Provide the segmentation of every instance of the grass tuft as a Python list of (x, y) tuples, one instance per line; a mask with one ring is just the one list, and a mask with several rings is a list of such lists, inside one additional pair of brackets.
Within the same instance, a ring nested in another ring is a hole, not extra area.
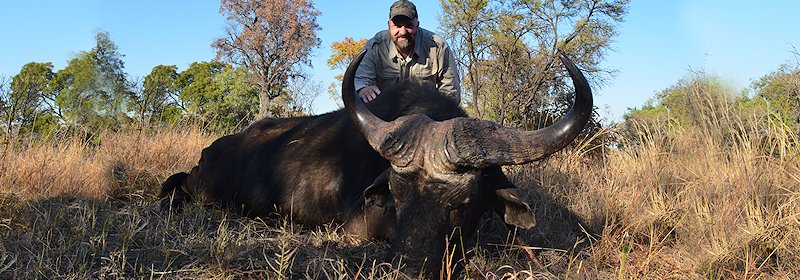
[[(708, 118), (693, 124), (642, 124), (623, 141), (623, 148), (606, 148), (598, 158), (597, 147), (579, 145), (535, 164), (503, 168), (530, 204), (538, 222), (537, 227), (510, 235), (499, 218), (486, 216), (480, 227), (478, 246), (453, 253), (474, 255), (460, 273), (450, 271), (443, 276), (452, 278), (637, 279), (688, 278), (736, 279), (800, 279), (800, 152), (797, 135), (779, 122), (735, 114), (732, 108), (718, 106), (713, 110), (697, 110)], [(260, 219), (244, 218), (223, 210), (190, 204), (178, 211), (166, 211), (153, 204), (161, 182), (173, 172), (189, 170), (196, 162), (202, 149), (217, 137), (192, 129), (167, 129), (151, 132), (106, 132), (91, 142), (78, 138), (45, 139), (10, 147), (0, 157), (0, 278), (112, 278), (415, 279), (420, 272), (407, 269), (402, 258), (387, 259), (388, 244), (357, 239), (342, 233), (336, 225), (305, 229), (279, 216)], [(531, 261), (527, 251), (534, 251), (538, 264)], [(522, 245), (511, 240), (521, 237)]]

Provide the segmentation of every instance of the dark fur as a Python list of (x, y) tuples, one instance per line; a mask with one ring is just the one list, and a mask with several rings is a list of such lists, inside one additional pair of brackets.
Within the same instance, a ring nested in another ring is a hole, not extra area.
[[(458, 240), (457, 244), (472, 247), (475, 230), (482, 214), (492, 209), (514, 225), (530, 227), (534, 222), (527, 204), (513, 196), (505, 195), (505, 188), (513, 188), (499, 167), (477, 169), (465, 166), (459, 173), (466, 188), (454, 186), (450, 183), (436, 180), (424, 173), (399, 173), (390, 167), (389, 162), (373, 150), (342, 109), (318, 116), (260, 120), (239, 133), (220, 138), (203, 150), (199, 164), (188, 173), (177, 173), (163, 182), (162, 197), (174, 192), (177, 203), (195, 199), (229, 207), (247, 216), (265, 216), (277, 212), (297, 223), (310, 226), (333, 222), (340, 223), (346, 232), (370, 239), (390, 240), (394, 251), (404, 254), (410, 268), (424, 266), (429, 276), (438, 273), (445, 249), (445, 239)], [(439, 94), (435, 88), (412, 83), (405, 83), (384, 91), (378, 98), (367, 105), (374, 114), (387, 121), (406, 115), (423, 114), (437, 121), (467, 116), (456, 102)]]
[[(252, 216), (264, 216), (276, 211), (292, 218), (294, 222), (311, 226), (332, 222), (345, 223), (345, 229), (368, 238), (390, 238), (393, 225), (393, 213), (380, 209), (365, 208), (363, 192), (380, 174), (389, 168), (388, 162), (376, 153), (352, 124), (343, 109), (322, 115), (294, 118), (271, 118), (260, 120), (239, 133), (222, 137), (203, 150), (198, 166), (194, 167), (189, 174), (179, 172), (163, 183), (162, 196), (175, 191), (180, 196), (200, 199), (205, 202), (226, 205), (245, 215)], [(385, 120), (392, 120), (399, 116), (421, 113), (438, 121), (467, 115), (456, 103), (438, 94), (435, 89), (424, 85), (408, 83), (384, 91), (378, 98), (367, 104), (371, 111)]]

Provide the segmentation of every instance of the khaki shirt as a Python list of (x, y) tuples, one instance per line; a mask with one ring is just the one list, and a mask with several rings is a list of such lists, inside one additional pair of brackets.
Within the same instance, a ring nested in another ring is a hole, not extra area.
[(404, 59), (397, 50), (387, 29), (379, 32), (365, 44), (367, 52), (356, 73), (355, 82), (356, 91), (370, 85), (377, 85), (382, 91), (392, 85), (411, 78), (433, 83), (441, 94), (460, 102), (460, 81), (456, 65), (450, 48), (442, 38), (430, 31), (419, 27), (414, 49), (408, 57)]

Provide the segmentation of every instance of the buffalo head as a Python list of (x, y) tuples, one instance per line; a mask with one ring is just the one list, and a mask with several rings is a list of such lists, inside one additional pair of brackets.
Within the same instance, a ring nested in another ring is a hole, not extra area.
[(354, 81), (355, 72), (364, 55), (362, 51), (351, 64), (343, 77), (342, 94), (347, 113), (374, 150), (390, 162), (392, 168), (365, 191), (365, 196), (393, 210), (396, 216), (395, 235), (392, 246), (394, 251), (402, 254), (413, 263), (427, 262), (429, 269), (437, 269), (445, 253), (446, 239), (457, 234), (470, 238), (482, 213), (489, 209), (494, 209), (503, 216), (506, 223), (526, 228), (532, 227), (535, 222), (529, 206), (505, 189), (511, 187), (501, 170), (500, 166), (523, 164), (541, 159), (565, 147), (577, 136), (587, 123), (592, 111), (592, 98), (590, 88), (584, 76), (566, 56), (559, 54), (572, 79), (576, 92), (575, 102), (565, 116), (553, 125), (534, 131), (524, 131), (503, 127), (489, 121), (463, 117), (440, 121), (435, 121), (422, 114), (403, 116), (391, 121), (385, 121), (372, 114), (355, 94)]

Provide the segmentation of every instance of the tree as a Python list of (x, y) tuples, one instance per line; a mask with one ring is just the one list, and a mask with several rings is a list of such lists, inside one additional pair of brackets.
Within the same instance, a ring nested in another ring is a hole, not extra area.
[(730, 113), (734, 111), (734, 103), (745, 101), (744, 97), (738, 95), (736, 90), (729, 86), (720, 77), (701, 73), (691, 73), (690, 76), (679, 81), (674, 85), (657, 93), (653, 99), (648, 101), (642, 109), (630, 109), (625, 118), (630, 125), (642, 125), (652, 128), (669, 125), (678, 126), (691, 126), (711, 130), (710, 127), (717, 127), (729, 125), (735, 117)]
[(4, 76), (0, 76), (0, 118), (0, 128), (4, 132), (3, 143), (6, 144), (9, 137), (8, 133), (9, 129), (8, 130), (9, 124), (5, 117), (10, 108), (11, 91), (9, 87), (9, 82), (8, 78)]
[(255, 118), (258, 112), (258, 107), (256, 106), (258, 99), (258, 88), (248, 82), (248, 72), (245, 68), (228, 65), (215, 77), (216, 87), (219, 91), (214, 96), (215, 98), (208, 103), (211, 123), (207, 124), (214, 130), (224, 132), (237, 132), (251, 123)]
[(257, 112), (258, 89), (248, 82), (247, 70), (243, 68), (235, 68), (229, 64), (215, 61), (213, 62), (196, 62), (191, 64), (189, 68), (178, 75), (176, 85), (179, 92), (176, 107), (180, 108), (185, 116), (191, 120), (200, 122), (212, 130), (223, 132), (229, 132), (234, 131), (247, 125), (254, 119)]
[(180, 73), (176, 82), (179, 90), (179, 98), (180, 102), (178, 105), (189, 119), (203, 119), (208, 108), (207, 103), (211, 102), (217, 98), (216, 96), (220, 91), (215, 80), (218, 74), (222, 72), (228, 65), (223, 62), (195, 62), (190, 65), (189, 68)]
[(128, 110), (125, 106), (130, 103), (130, 98), (134, 95), (124, 69), (123, 55), (118, 51), (116, 44), (112, 41), (108, 32), (98, 32), (95, 37), (96, 39), (96, 45), (91, 52), (97, 76), (95, 87), (96, 95), (99, 99), (98, 109), (100, 114), (106, 119), (110, 126), (118, 127), (129, 120), (126, 114)]
[(545, 75), (533, 69), (542, 71), (544, 67), (536, 67), (536, 63), (542, 61), (531, 57), (532, 50), (523, 41), (530, 30), (524, 27), (524, 19), (520, 14), (510, 13), (500, 13), (495, 16), (495, 22), (489, 34), (492, 43), (486, 47), (490, 56), (486, 59), (479, 61), (474, 65), (476, 69), (469, 72), (480, 72), (482, 76), (476, 82), (482, 89), (482, 96), (471, 103), (479, 106), (473, 111), (480, 111), (485, 118), (495, 120), (503, 125), (529, 128), (533, 125), (526, 119), (531, 119), (533, 115), (539, 116), (538, 112), (531, 112), (530, 116), (523, 113), (522, 97), (532, 99), (542, 94), (538, 91), (531, 88), (532, 84), (545, 82), (536, 78), (536, 74)]
[(272, 116), (270, 108), (273, 100), (286, 93), (285, 88), (290, 78), (300, 75), (298, 68), (301, 64), (310, 65), (310, 51), (321, 43), (315, 32), (320, 29), (315, 19), (319, 13), (310, 0), (222, 0), (220, 10), (227, 20), (226, 34), (211, 44), (217, 51), (217, 58), (242, 66), (253, 76), (253, 83), (259, 87), (259, 117)]
[(174, 65), (167, 66), (163, 65), (158, 65), (153, 68), (150, 74), (145, 77), (140, 91), (137, 91), (131, 100), (129, 107), (135, 109), (134, 114), (142, 127), (149, 125), (161, 123), (173, 123), (178, 120), (180, 116), (180, 112), (174, 101), (177, 100), (177, 87), (176, 82), (178, 78), (177, 67)]
[(312, 105), (317, 96), (323, 91), (323, 87), (321, 83), (308, 79), (306, 75), (291, 78), (286, 89), (290, 93), (286, 95), (291, 97), (286, 107), (296, 116), (303, 115), (307, 113), (312, 113)]
[[(569, 83), (565, 82), (565, 75), (557, 61), (557, 51), (563, 51), (590, 76), (596, 86), (612, 71), (599, 67), (599, 62), (616, 33), (617, 25), (627, 11), (628, 0), (583, 0), (565, 1), (547, 0), (487, 1), (473, 0), (467, 1), (441, 0), (443, 12), (440, 22), (452, 41), (460, 65), (466, 74), (464, 89), (469, 110), (472, 114), (507, 125), (531, 129), (547, 125), (567, 109), (570, 102)], [(554, 106), (542, 104), (553, 104), (554, 100), (558, 105)]]
[(489, 45), (489, 37), (485, 30), (489, 29), (490, 23), (494, 17), (488, 5), (489, 0), (440, 0), (443, 12), (439, 20), (449, 39), (450, 44), (460, 68), (467, 71), (461, 71), (463, 76), (462, 80), (465, 84), (462, 88), (463, 94), (475, 117), (484, 118), (478, 101), (482, 100), (480, 76), (477, 65), (481, 61), (486, 59), (485, 51)]
[[(7, 95), (6, 102), (3, 118), (7, 137), (12, 138), (20, 134), (26, 134), (32, 132), (37, 132), (36, 124), (43, 125), (50, 123), (50, 126), (38, 127), (48, 131), (53, 129), (52, 119), (46, 111), (42, 107), (43, 96), (49, 95), (50, 90), (50, 84), (55, 75), (52, 70), (53, 66), (51, 62), (43, 63), (32, 62), (23, 66), (20, 72), (12, 78), (10, 85), (10, 90)], [(38, 123), (36, 121), (41, 118)]]
[(781, 118), (783, 118), (784, 122), (800, 134), (800, 62), (797, 66), (785, 65), (781, 66), (778, 70), (763, 77), (754, 83), (753, 87), (757, 96), (765, 99)]
[(56, 72), (52, 85), (53, 92), (45, 98), (50, 102), (53, 111), (67, 127), (77, 127), (86, 125), (99, 117), (94, 107), (97, 99), (94, 95), (94, 82), (96, 78), (96, 74), (91, 57), (90, 52), (79, 52), (74, 59), (70, 60), (65, 68)]
[[(357, 41), (350, 37), (346, 37), (343, 41), (332, 43), (331, 47), (332, 53), (331, 57), (327, 60), (327, 64), (330, 69), (344, 71), (349, 64), (358, 54), (362, 49), (369, 39), (361, 39)], [(341, 74), (335, 76), (336, 81), (330, 83), (328, 90), (330, 98), (335, 101), (338, 107), (342, 107), (340, 92), (340, 86), (343, 75)]]
[(52, 94), (45, 97), (55, 113), (68, 127), (88, 129), (94, 131), (101, 128), (118, 128), (128, 120), (126, 104), (130, 104), (127, 100), (133, 96), (131, 85), (124, 72), (124, 63), (116, 45), (111, 41), (108, 33), (99, 31), (96, 35), (96, 45), (92, 50), (78, 53), (75, 58), (69, 61), (67, 67), (57, 72), (52, 85)]

